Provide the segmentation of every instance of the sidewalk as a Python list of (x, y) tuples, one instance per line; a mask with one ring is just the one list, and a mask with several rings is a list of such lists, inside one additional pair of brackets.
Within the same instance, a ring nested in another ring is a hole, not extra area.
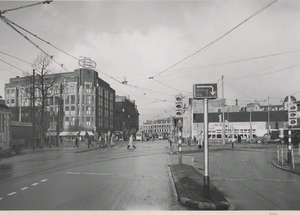
[[(178, 164), (178, 157), (177, 153), (170, 153), (169, 157), (170, 159), (170, 168), (172, 176), (174, 180), (176, 190), (178, 197), (180, 203), (185, 206), (197, 210), (229, 210), (229, 204), (225, 198), (217, 189), (211, 182), (210, 184), (210, 193), (209, 197), (204, 197), (204, 185), (203, 180), (204, 176), (192, 166), (184, 163), (186, 161), (183, 161), (183, 164)], [(183, 153), (193, 152), (200, 151), (197, 146), (190, 146), (184, 145), (182, 148)]]
[(294, 148), (294, 166), (295, 168), (293, 170), (292, 164), (288, 164), (287, 161), (287, 153), (285, 149), (284, 154), (283, 164), (281, 163), (282, 161), (281, 156), (278, 163), (278, 157), (273, 159), (272, 160), (271, 162), (273, 166), (274, 166), (285, 171), (291, 172), (296, 174), (300, 175), (300, 161), (299, 148)]
[[(104, 149), (105, 148), (98, 147), (99, 142), (97, 141), (92, 141), (92, 143), (94, 146), (95, 147), (88, 148), (88, 144), (85, 142), (80, 142), (79, 144), (79, 148), (75, 148), (73, 142), (67, 142), (62, 144), (64, 145), (59, 145), (58, 147), (54, 146), (51, 147), (45, 146), (42, 148), (30, 149), (32, 148), (23, 148), (21, 154), (24, 153), (28, 154), (29, 153), (33, 153), (43, 151), (62, 150), (71, 150), (75, 152), (73, 153), (79, 153), (96, 150), (100, 149)], [(116, 141), (114, 147), (112, 148), (117, 148), (122, 147), (127, 145), (127, 142), (125, 141)], [(107, 148), (111, 148), (109, 143), (107, 147)]]

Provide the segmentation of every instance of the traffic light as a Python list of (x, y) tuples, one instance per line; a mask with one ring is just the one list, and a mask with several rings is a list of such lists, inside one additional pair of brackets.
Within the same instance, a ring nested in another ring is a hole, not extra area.
[(181, 94), (174, 97), (176, 98), (175, 102), (175, 113), (177, 117), (181, 117), (183, 113), (183, 97)]
[(222, 122), (222, 115), (220, 114), (218, 115), (219, 121), (220, 122)]
[(289, 126), (296, 126), (297, 124), (297, 105), (295, 104), (289, 104), (288, 107), (288, 118)]

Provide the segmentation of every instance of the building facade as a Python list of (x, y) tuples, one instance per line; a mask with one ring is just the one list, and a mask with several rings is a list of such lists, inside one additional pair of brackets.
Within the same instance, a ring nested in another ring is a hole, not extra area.
[(172, 130), (172, 125), (171, 118), (165, 118), (167, 119), (150, 120), (144, 121), (142, 125), (140, 130), (146, 133), (146, 134), (158, 136), (161, 135), (165, 135), (165, 136), (169, 135)]
[(114, 127), (117, 134), (124, 139), (127, 140), (129, 135), (131, 134), (135, 134), (139, 129), (139, 114), (135, 101), (130, 100), (130, 99), (125, 96), (116, 96), (115, 99), (115, 114)]
[[(114, 110), (115, 90), (110, 87), (110, 85), (98, 77), (98, 73), (91, 69), (81, 68), (83, 69), (76, 69), (74, 72), (60, 73), (58, 79), (56, 74), (49, 74), (44, 77), (45, 80), (52, 80), (55, 76), (56, 80), (48, 90), (48, 96), (46, 100), (47, 106), (44, 114), (45, 118), (44, 125), (45, 130), (41, 133), (57, 136), (58, 132), (62, 136), (78, 134), (82, 136), (88, 133), (91, 135), (103, 133), (114, 130)], [(9, 83), (5, 84), (5, 97), (6, 103), (13, 111), (13, 118), (16, 120), (32, 122), (32, 108), (33, 104), (32, 94), (26, 92), (32, 92), (32, 86), (25, 85), (27, 77), (17, 77), (10, 79)], [(38, 126), (40, 122), (40, 101), (35, 100), (36, 112), (36, 125)], [(35, 89), (35, 93), (38, 97), (41, 92), (39, 91), (41, 82), (36, 82)]]

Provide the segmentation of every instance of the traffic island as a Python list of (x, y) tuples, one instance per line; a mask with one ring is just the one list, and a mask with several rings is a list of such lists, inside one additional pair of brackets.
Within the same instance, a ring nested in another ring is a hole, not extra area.
[(176, 190), (180, 204), (192, 209), (199, 210), (229, 210), (229, 203), (221, 193), (210, 183), (210, 193), (209, 197), (205, 197), (208, 195), (204, 195), (204, 188), (203, 175), (199, 172), (192, 166), (184, 164), (171, 164), (170, 168), (175, 185)]

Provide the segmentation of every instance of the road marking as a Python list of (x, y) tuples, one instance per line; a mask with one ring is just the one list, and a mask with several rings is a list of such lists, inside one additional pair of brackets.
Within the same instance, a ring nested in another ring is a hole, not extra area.
[(3, 198), (0, 198), (0, 200), (3, 200)]
[(6, 195), (10, 196), (14, 195), (18, 192), (13, 192)]
[(79, 174), (86, 175), (91, 175), (108, 176), (128, 176), (139, 177), (156, 178), (169, 178), (168, 176), (158, 175), (144, 175), (128, 174), (124, 174), (108, 173), (92, 173), (84, 172), (86, 173), (76, 172), (66, 172), (66, 174), (75, 175), (81, 175)]
[(31, 186), (35, 186), (39, 184), (40, 183), (35, 183), (31, 184)]
[(48, 179), (45, 179), (41, 180), (41, 182), (45, 182), (49, 180)]
[(28, 187), (24, 187), (24, 188), (19, 189), (23, 191), (25, 190), (29, 188)]
[(299, 180), (295, 180), (283, 179), (245, 179), (229, 178), (211, 178), (211, 180), (222, 181), (261, 181), (276, 182), (300, 182)]

